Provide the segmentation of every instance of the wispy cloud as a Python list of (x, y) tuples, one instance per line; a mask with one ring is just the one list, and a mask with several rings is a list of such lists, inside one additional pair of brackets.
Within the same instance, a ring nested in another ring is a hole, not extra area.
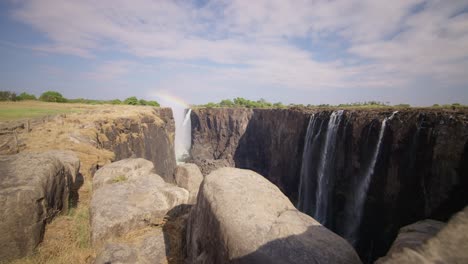
[(110, 61), (101, 63), (98, 67), (84, 73), (84, 77), (92, 79), (98, 81), (107, 81), (121, 77), (130, 72), (131, 68), (134, 63), (127, 61)]
[[(282, 86), (299, 90), (318, 90), (330, 87), (381, 87), (408, 86), (418, 78), (427, 77), (440, 84), (468, 84), (468, 50), (468, 3), (463, 0), (405, 0), (385, 1), (363, 0), (302, 0), (294, 1), (272, 0), (231, 0), (191, 1), (149, 0), (127, 1), (121, 0), (99, 1), (25, 0), (12, 13), (14, 18), (33, 27), (46, 35), (50, 41), (36, 48), (48, 52), (65, 53), (88, 58), (98, 57), (101, 52), (111, 50), (125, 53), (136, 58), (156, 58), (172, 64), (197, 64), (207, 67), (203, 80), (208, 84), (222, 80), (226, 82), (239, 81), (250, 84)], [(129, 71), (129, 61), (106, 62), (88, 77), (99, 79), (111, 79)], [(327, 47), (340, 54), (339, 58), (318, 60), (319, 47)]]

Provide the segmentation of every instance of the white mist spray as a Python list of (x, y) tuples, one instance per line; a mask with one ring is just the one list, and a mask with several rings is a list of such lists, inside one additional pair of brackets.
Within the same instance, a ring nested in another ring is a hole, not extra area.
[(158, 94), (157, 96), (161, 101), (161, 105), (172, 108), (175, 125), (175, 142), (174, 142), (176, 161), (179, 163), (184, 162), (188, 159), (190, 155), (191, 139), (191, 121), (190, 119), (191, 109), (189, 109), (189, 105), (182, 100), (176, 97), (165, 94)]

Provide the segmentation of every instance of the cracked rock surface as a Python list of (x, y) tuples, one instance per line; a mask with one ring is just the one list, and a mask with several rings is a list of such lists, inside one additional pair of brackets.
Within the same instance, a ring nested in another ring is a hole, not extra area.
[(42, 241), (46, 224), (61, 212), (68, 210), (69, 196), (74, 190), (76, 180), (80, 166), (80, 162), (77, 156), (69, 151), (52, 151), (43, 153), (23, 153), (7, 156), (0, 156), (0, 260), (9, 260), (31, 254), (38, 244)]
[(129, 232), (148, 226), (155, 226), (160, 224), (166, 214), (176, 206), (187, 203), (189, 195), (187, 190), (165, 182), (159, 175), (153, 173), (153, 166), (152, 162), (142, 159), (126, 159), (105, 166), (97, 171), (93, 179), (93, 195), (90, 206), (91, 238), (93, 244), (98, 247), (105, 241), (112, 238), (119, 237)]

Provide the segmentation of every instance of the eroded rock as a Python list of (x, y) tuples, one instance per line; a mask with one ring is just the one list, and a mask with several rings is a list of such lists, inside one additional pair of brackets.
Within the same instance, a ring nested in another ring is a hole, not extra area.
[(274, 185), (260, 175), (252, 171), (230, 168), (223, 168), (210, 173), (202, 183), (196, 204), (192, 211), (188, 221), (187, 234), (187, 251), (189, 263), (308, 263), (312, 262), (321, 263), (360, 263), (359, 258), (353, 248), (343, 239), (322, 226), (312, 218), (298, 211), (284, 194)]
[(97, 171), (93, 179), (94, 191), (90, 207), (91, 235), (91, 240), (94, 245), (99, 245), (104, 241), (110, 238), (117, 237), (134, 230), (150, 225), (159, 225), (168, 211), (179, 205), (187, 203), (189, 194), (187, 190), (165, 182), (160, 176), (151, 172), (153, 168), (152, 162), (142, 159), (125, 159), (103, 167)]
[(75, 185), (80, 165), (79, 160), (74, 153), (67, 151), (54, 151), (43, 153), (24, 153), (8, 156), (0, 156), (0, 234), (0, 259), (7, 260), (31, 254), (36, 246), (42, 241), (45, 225), (59, 213), (68, 209), (70, 193)]
[(192, 204), (196, 203), (196, 201), (200, 185), (203, 180), (203, 176), (198, 166), (194, 164), (187, 163), (185, 164), (181, 164), (177, 166), (174, 175), (177, 186), (181, 187), (189, 191), (189, 203)]

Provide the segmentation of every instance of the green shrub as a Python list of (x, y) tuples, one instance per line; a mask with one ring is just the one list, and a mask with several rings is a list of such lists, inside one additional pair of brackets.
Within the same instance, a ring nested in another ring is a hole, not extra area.
[(17, 95), (17, 100), (37, 100), (36, 96), (32, 94), (29, 94), (25, 92), (21, 93), (18, 97)]
[(139, 103), (138, 99), (134, 96), (133, 96), (131, 97), (130, 97), (124, 100), (124, 104), (129, 105), (138, 105)]
[(146, 101), (146, 104), (149, 106), (158, 107), (161, 105), (156, 101)]
[(232, 100), (226, 99), (224, 100), (223, 100), (218, 104), (222, 107), (232, 107), (234, 106), (234, 102), (230, 101)]
[(46, 91), (41, 95), (39, 99), (42, 101), (49, 102), (65, 102), (68, 100), (62, 96), (63, 95), (58, 92), (54, 91)]
[(273, 106), (275, 108), (284, 108), (285, 106), (280, 102), (276, 102), (278, 103), (274, 103)]
[(118, 105), (122, 104), (122, 101), (118, 99), (114, 99), (108, 102), (113, 105)]

